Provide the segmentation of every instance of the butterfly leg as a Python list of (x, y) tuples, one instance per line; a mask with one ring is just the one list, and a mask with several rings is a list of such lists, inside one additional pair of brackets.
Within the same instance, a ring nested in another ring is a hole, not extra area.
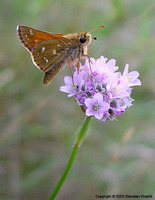
[(92, 74), (91, 64), (93, 64), (90, 58), (89, 53), (89, 45), (87, 48), (87, 53), (89, 54), (85, 55), (84, 56), (88, 58), (90, 69), (90, 70)]
[(78, 58), (78, 62), (77, 69), (79, 75), (80, 65), (80, 61), (81, 57), (79, 56)]
[(89, 55), (89, 45), (88, 47), (88, 56), (87, 54), (88, 57), (90, 69), (90, 70), (92, 74), (92, 70), (91, 66), (92, 62)]
[(89, 63), (93, 63), (92, 62), (89, 55), (89, 46), (86, 48), (88, 49), (88, 53), (87, 58), (88, 56)]
[(68, 63), (71, 73), (72, 78), (73, 80), (73, 73), (70, 61), (68, 60), (70, 59), (67, 59)]

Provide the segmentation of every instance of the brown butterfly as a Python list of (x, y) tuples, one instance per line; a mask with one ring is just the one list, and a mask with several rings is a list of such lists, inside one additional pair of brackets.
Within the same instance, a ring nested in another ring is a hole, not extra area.
[[(92, 39), (90, 32), (84, 32), (71, 34), (67, 34), (53, 33), (41, 31), (25, 26), (17, 26), (17, 33), (20, 40), (24, 47), (30, 52), (32, 60), (35, 66), (41, 71), (45, 72), (44, 78), (43, 79), (43, 83), (44, 85), (48, 85), (51, 81), (54, 78), (61, 68), (63, 66), (68, 62), (71, 72), (72, 72), (71, 68), (71, 64), (75, 64), (78, 63), (78, 71), (79, 69), (79, 65), (80, 59), (83, 57), (88, 57), (89, 61), (90, 60), (89, 53), (89, 44), (91, 43)], [(99, 27), (99, 28), (103, 27), (103, 25)], [(92, 38), (95, 39), (97, 38)]]

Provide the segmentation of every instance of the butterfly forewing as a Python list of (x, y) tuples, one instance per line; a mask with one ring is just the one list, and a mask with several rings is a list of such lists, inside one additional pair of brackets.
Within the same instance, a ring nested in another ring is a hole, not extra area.
[(26, 26), (17, 26), (17, 32), (20, 40), (23, 45), (27, 50), (31, 52), (31, 51), (36, 44), (41, 41), (53, 39), (62, 38), (62, 37), (64, 34), (55, 33), (51, 33), (37, 30)]
[(45, 40), (37, 43), (31, 51), (31, 53), (32, 59), (35, 65), (42, 71), (49, 71), (55, 64), (55, 66), (62, 62), (64, 60), (67, 53), (67, 49), (66, 46), (67, 46), (66, 42), (68, 42), (68, 39), (64, 38), (63, 40), (58, 38), (59, 39)]

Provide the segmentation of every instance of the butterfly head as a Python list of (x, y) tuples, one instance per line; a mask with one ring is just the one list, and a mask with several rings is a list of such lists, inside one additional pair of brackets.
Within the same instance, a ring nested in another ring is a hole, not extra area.
[(78, 39), (82, 46), (87, 46), (91, 43), (92, 39), (92, 37), (90, 33), (86, 32), (83, 32), (79, 34)]

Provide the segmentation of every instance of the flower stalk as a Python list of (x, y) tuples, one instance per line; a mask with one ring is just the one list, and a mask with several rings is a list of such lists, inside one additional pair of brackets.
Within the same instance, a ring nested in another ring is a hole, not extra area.
[(78, 150), (82, 143), (88, 129), (89, 125), (91, 121), (91, 117), (86, 117), (76, 137), (73, 148), (72, 152), (67, 165), (65, 170), (56, 187), (54, 191), (50, 197), (49, 200), (54, 200), (56, 196), (61, 188), (70, 170), (72, 166)]

